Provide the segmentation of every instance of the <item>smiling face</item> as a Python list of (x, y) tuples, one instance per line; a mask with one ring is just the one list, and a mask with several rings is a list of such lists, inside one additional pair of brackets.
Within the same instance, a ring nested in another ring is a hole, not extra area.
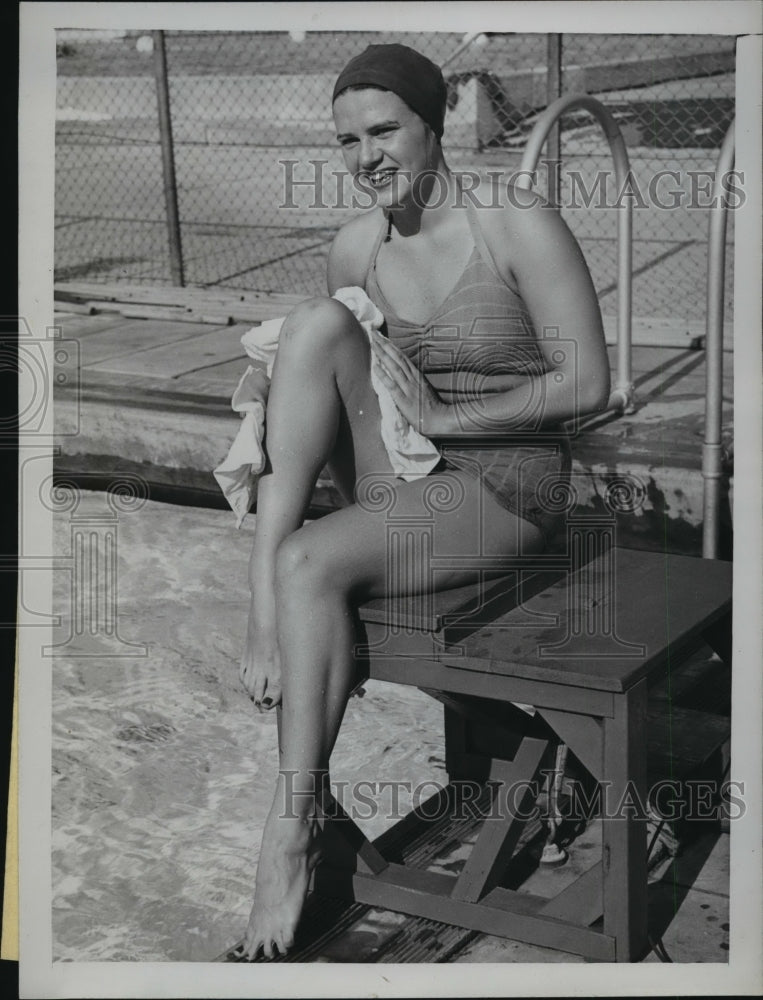
[(338, 139), (346, 165), (358, 186), (373, 193), (375, 203), (386, 209), (408, 207), (414, 199), (416, 178), (437, 168), (440, 156), (440, 147), (434, 134), (421, 118), (397, 95), (389, 91), (373, 88), (348, 90), (337, 96), (333, 110)]

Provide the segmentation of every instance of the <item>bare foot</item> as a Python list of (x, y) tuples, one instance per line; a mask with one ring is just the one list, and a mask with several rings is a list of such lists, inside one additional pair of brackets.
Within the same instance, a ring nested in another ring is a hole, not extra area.
[(258, 709), (272, 710), (281, 702), (281, 667), (277, 641), (273, 629), (267, 629), (256, 626), (250, 618), (247, 634), (246, 645), (240, 662), (240, 678), (245, 689)]
[(251, 960), (262, 950), (267, 959), (279, 954), (284, 955), (293, 944), (295, 931), (301, 914), (312, 871), (320, 859), (318, 823), (313, 819), (305, 819), (274, 817), (271, 813), (266, 824), (258, 866), (254, 901), (244, 941), (244, 957)]

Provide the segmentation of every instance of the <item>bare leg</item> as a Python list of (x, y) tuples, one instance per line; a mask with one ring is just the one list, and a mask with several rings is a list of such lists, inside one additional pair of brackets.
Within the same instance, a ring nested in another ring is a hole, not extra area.
[(289, 315), (282, 330), (268, 401), (266, 427), (269, 467), (258, 482), (257, 523), (249, 573), (252, 596), (245, 647), (240, 668), (241, 681), (257, 706), (272, 708), (281, 701), (280, 660), (276, 631), (275, 570), (276, 551), (283, 539), (301, 526), (317, 478), (327, 461), (349, 500), (357, 471), (389, 472), (390, 465), (379, 435), (380, 417), (378, 402), (370, 382), (370, 350), (366, 336), (347, 308), (331, 299), (318, 299), (301, 304)]
[[(387, 518), (384, 512), (374, 512), (355, 504), (291, 533), (277, 549), (277, 585), (279, 643), (284, 662), (281, 767), (276, 797), (265, 828), (254, 904), (246, 936), (246, 951), (253, 956), (262, 947), (266, 955), (290, 947), (316, 855), (315, 784), (327, 775), (329, 757), (336, 738), (354, 676), (352, 603), (366, 597), (425, 590), (433, 585), (426, 567), (417, 561), (416, 546), (406, 556), (406, 574), (397, 574), (389, 564)], [(436, 552), (475, 559), (472, 565), (437, 573), (438, 586), (455, 586), (476, 579), (479, 554), (531, 554), (543, 545), (539, 530), (499, 507), (492, 497), (483, 494), (479, 483), (463, 473), (450, 473), (407, 484), (394, 480), (395, 516), (412, 519), (428, 512)], [(450, 509), (432, 512), (431, 491), (437, 485), (454, 489), (456, 501)], [(404, 578), (407, 582), (402, 588), (396, 581)]]
[[(356, 476), (372, 470), (389, 476), (392, 470), (380, 436), (381, 413), (370, 380), (370, 349), (366, 335), (345, 306), (330, 300), (319, 300), (300, 305), (288, 318), (282, 330), (267, 408), (267, 447), (270, 467), (259, 483), (255, 541), (249, 570), (253, 596), (246, 645), (241, 667), (242, 680), (255, 702), (269, 701), (268, 708), (280, 701), (280, 650), (276, 626), (283, 618), (281, 611), (276, 612), (276, 554), (281, 543), (301, 526), (314, 484), (323, 466), (329, 461), (338, 486), (351, 499)], [(261, 945), (266, 955), (288, 948), (301, 909), (315, 855), (314, 797), (311, 793), (291, 820), (284, 817), (280, 804), (287, 798), (282, 769), (263, 839), (258, 867), (257, 890), (247, 937), (248, 952), (254, 955)], [(322, 761), (326, 755), (321, 749), (318, 754)]]

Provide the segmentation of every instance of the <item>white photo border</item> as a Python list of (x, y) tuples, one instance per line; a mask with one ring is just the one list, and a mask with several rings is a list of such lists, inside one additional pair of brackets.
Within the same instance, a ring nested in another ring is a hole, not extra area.
[[(722, 4), (691, 0), (655, 3), (627, 2), (433, 3), (336, 4), (332, 3), (20, 3), (20, 132), (19, 313), (33, 331), (44, 330), (53, 323), (53, 216), (54, 184), (55, 30), (62, 28), (154, 28), (208, 30), (283, 30), (298, 25), (308, 30), (433, 30), (486, 30), (740, 35), (737, 66), (737, 169), (745, 172), (746, 203), (735, 215), (735, 448), (738, 472), (735, 480), (734, 647), (732, 779), (745, 781), (748, 807), (744, 818), (731, 824), (730, 942), (729, 965), (658, 964), (426, 965), (256, 965), (197, 963), (53, 963), (51, 915), (51, 674), (39, 648), (51, 640), (38, 629), (19, 628), (20, 696), (20, 937), (22, 997), (481, 996), (717, 995), (754, 994), (760, 991), (761, 893), (761, 669), (761, 496), (760, 175), (761, 51), (759, 3), (736, 0)], [(51, 516), (35, 504), (36, 488), (52, 470), (52, 416), (32, 446), (21, 444), (20, 462), (35, 458), (20, 505), (20, 516), (33, 519), (39, 550), (53, 552)], [(40, 572), (26, 585), (33, 607), (52, 606), (52, 571)]]

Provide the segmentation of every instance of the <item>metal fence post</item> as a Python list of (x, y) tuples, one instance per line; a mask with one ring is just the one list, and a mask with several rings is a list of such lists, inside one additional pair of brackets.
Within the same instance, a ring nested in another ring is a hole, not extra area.
[(167, 219), (170, 261), (170, 269), (173, 285), (184, 286), (183, 260), (178, 205), (168, 81), (164, 31), (157, 30), (153, 31), (154, 70), (156, 86), (165, 201)]
[(722, 474), (723, 341), (724, 295), (724, 278), (728, 205), (724, 185), (725, 179), (733, 168), (735, 155), (735, 125), (733, 121), (726, 134), (716, 163), (709, 222), (707, 278), (707, 298), (705, 352), (706, 358), (705, 430), (702, 454), (702, 474), (704, 482), (703, 515), (703, 558), (718, 558), (720, 490)]
[[(562, 33), (549, 33), (547, 37), (547, 67), (546, 106), (550, 106), (561, 96), (562, 68)], [(558, 119), (552, 127), (547, 140), (548, 200), (553, 205), (559, 205), (560, 185), (561, 153), (560, 148), (560, 123)]]

